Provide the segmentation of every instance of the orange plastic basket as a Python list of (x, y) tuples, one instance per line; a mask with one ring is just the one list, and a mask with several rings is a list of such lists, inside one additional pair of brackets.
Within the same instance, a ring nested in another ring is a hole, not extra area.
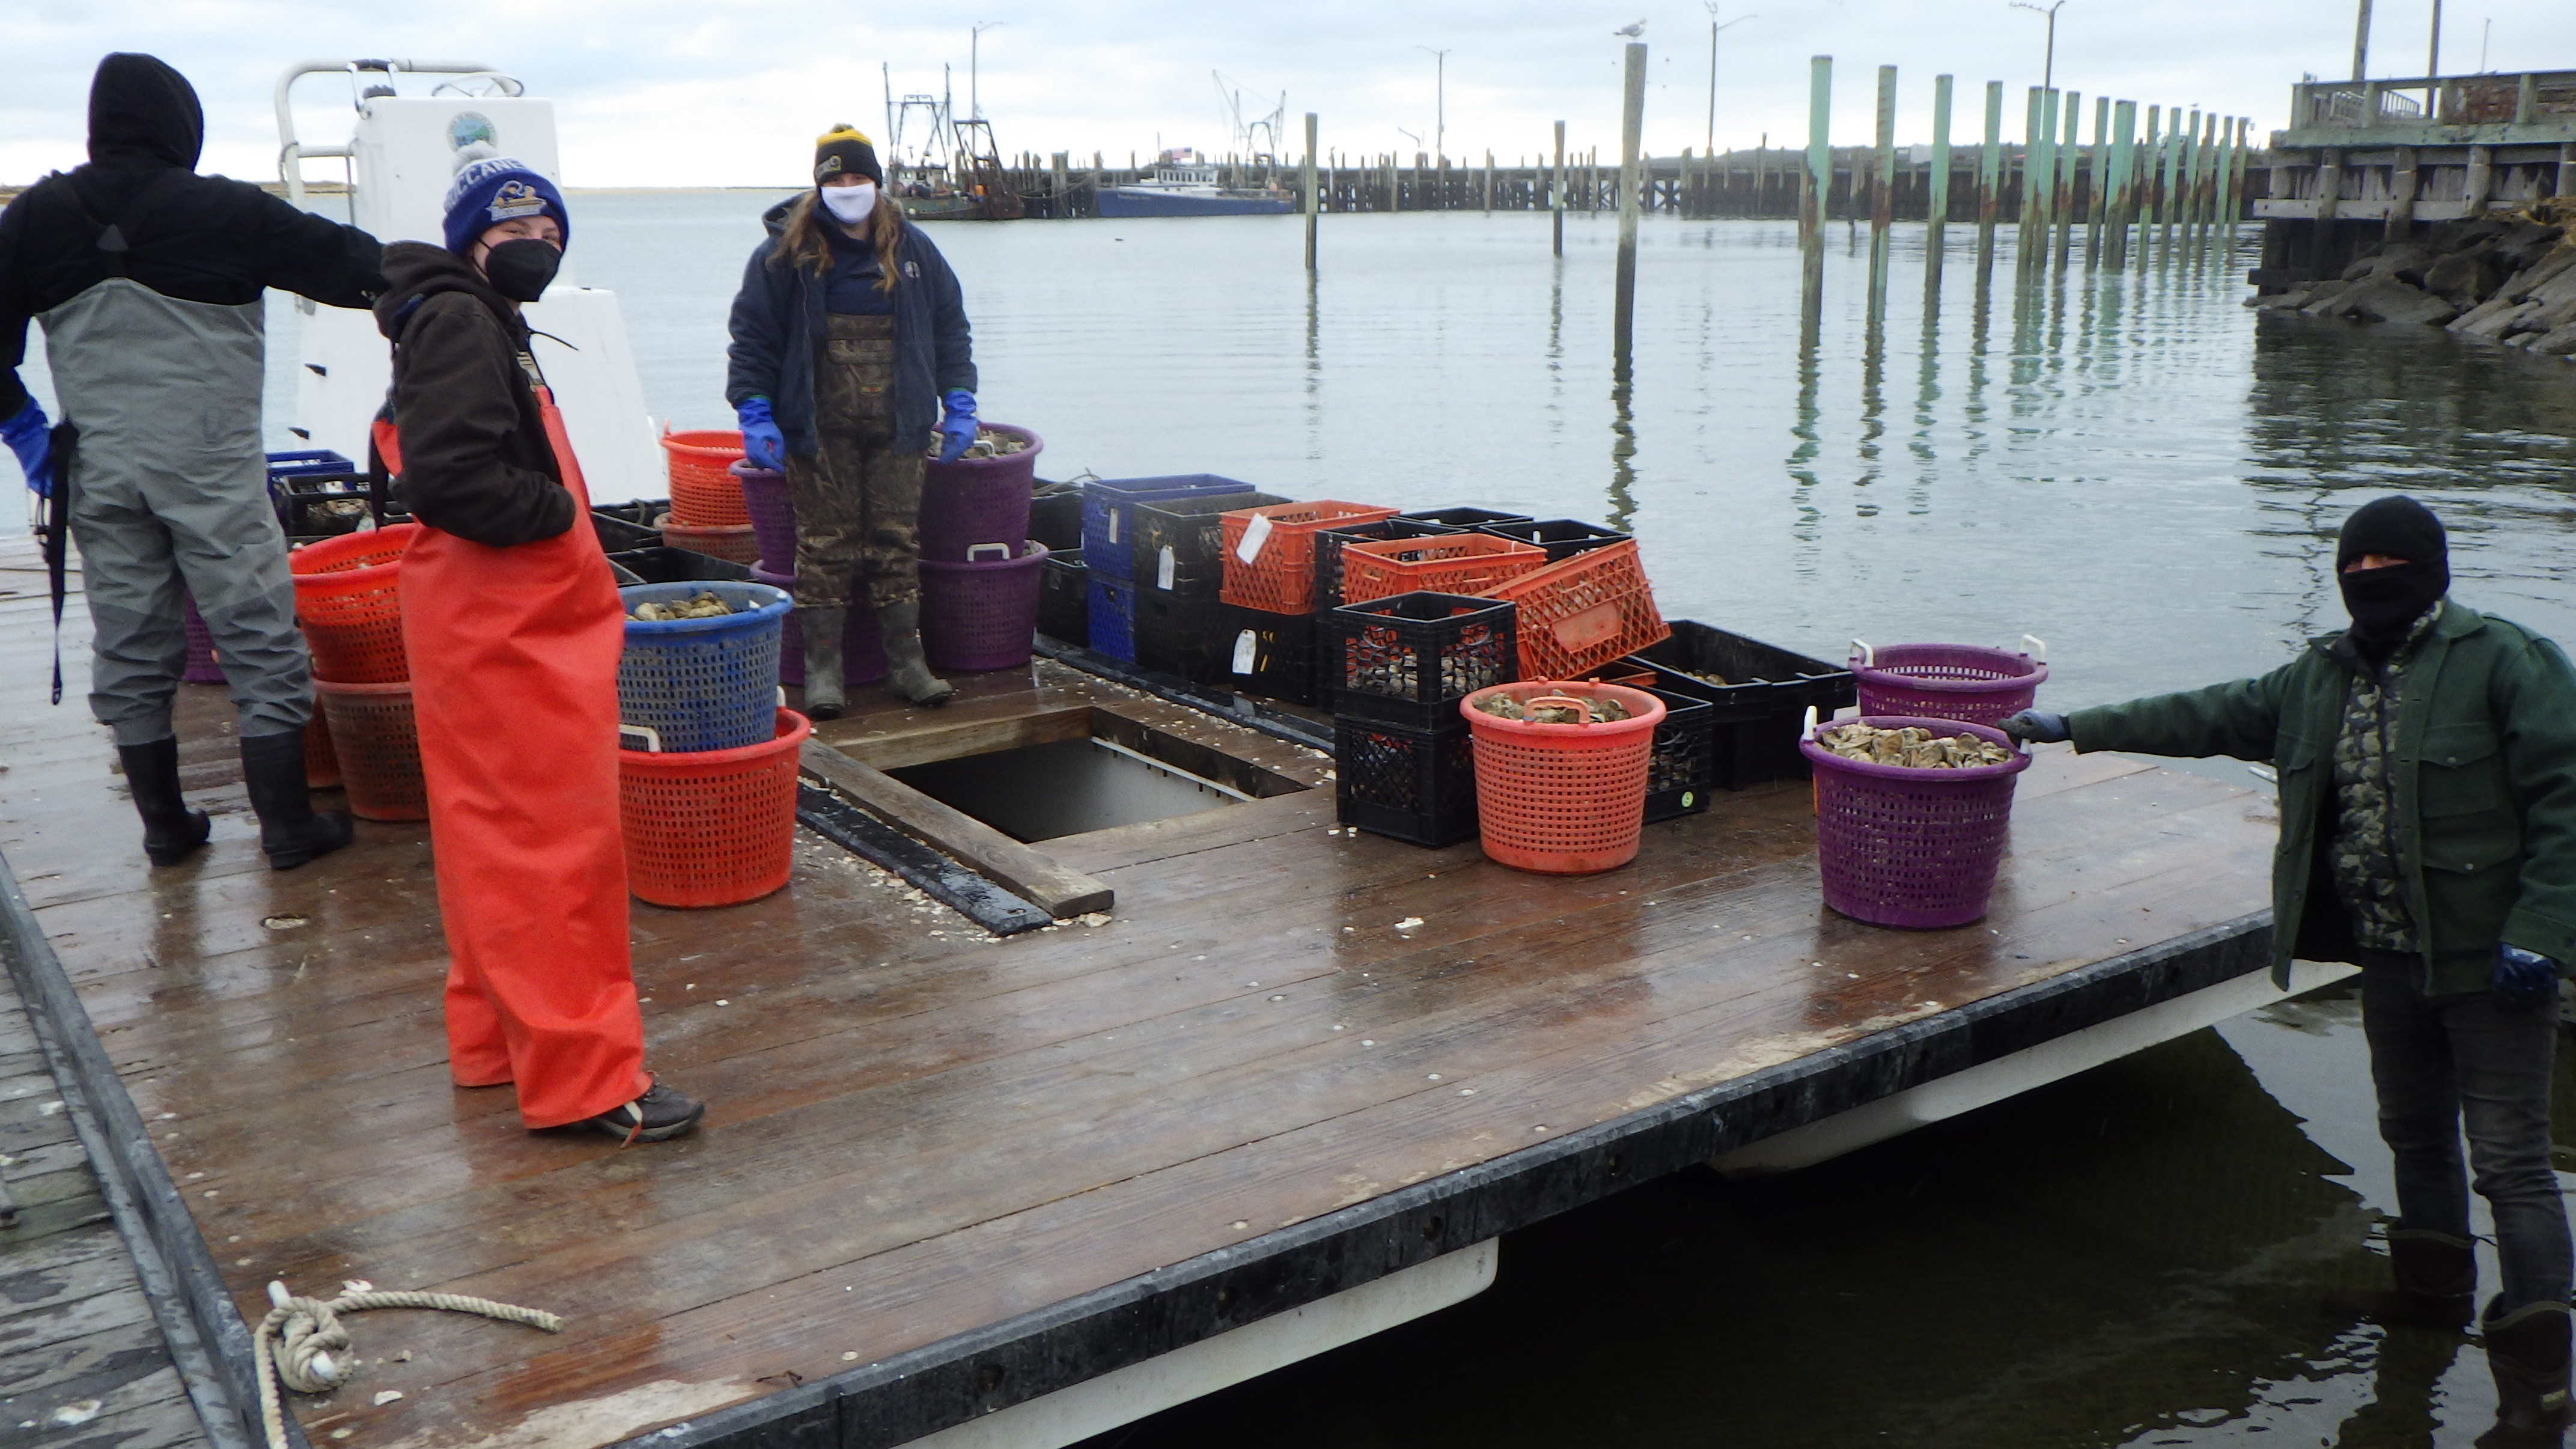
[(1277, 613), (1302, 615), (1312, 612), (1314, 583), (1314, 534), (1321, 529), (1375, 521), (1394, 516), (1396, 509), (1325, 500), (1265, 505), (1221, 514), (1223, 569), (1220, 596), (1223, 601), (1241, 607)]
[[(1665, 716), (1665, 706), (1648, 692), (1597, 683), (1522, 682), (1475, 691), (1459, 704), (1472, 732), (1479, 824), (1484, 852), (1499, 863), (1522, 870), (1552, 874), (1589, 874), (1627, 864), (1638, 852), (1655, 728)], [(1615, 699), (1632, 713), (1628, 720), (1585, 724), (1544, 724), (1502, 719), (1476, 707), (1497, 695), (1527, 702), (1542, 698)]]
[(297, 621), (307, 639), (315, 678), (343, 683), (402, 683), (410, 677), (402, 632), (399, 590), (400, 558), (419, 528), (415, 523), (344, 535), (296, 549), (290, 555)]
[(682, 524), (675, 513), (658, 517), (656, 523), (667, 546), (691, 550), (745, 565), (763, 564), (756, 534), (751, 524), (706, 526)]
[(1525, 680), (1581, 678), (1624, 655), (1637, 652), (1671, 635), (1658, 612), (1634, 540), (1580, 552), (1536, 571), (1481, 591), (1483, 596), (1517, 604), (1520, 671)]
[(419, 821), (428, 816), (410, 683), (351, 683), (318, 679), (314, 683), (352, 815), (374, 821)]
[(805, 716), (780, 708), (775, 737), (770, 742), (717, 751), (662, 753), (620, 750), (621, 820), (631, 892), (648, 903), (667, 907), (713, 907), (747, 902), (774, 892), (787, 884), (792, 866), (799, 752), (811, 729)]
[(1343, 547), (1343, 603), (1354, 604), (1414, 591), (1474, 595), (1547, 566), (1545, 549), (1479, 533), (1417, 538), (1357, 541)]
[(737, 478), (728, 470), (744, 456), (741, 433), (733, 430), (666, 430), (660, 440), (666, 456), (666, 470), (674, 521), (693, 527), (747, 526), (751, 519)]
[(340, 788), (343, 783), (341, 772), (333, 747), (327, 720), (318, 707), (305, 730), (306, 785), (311, 789)]

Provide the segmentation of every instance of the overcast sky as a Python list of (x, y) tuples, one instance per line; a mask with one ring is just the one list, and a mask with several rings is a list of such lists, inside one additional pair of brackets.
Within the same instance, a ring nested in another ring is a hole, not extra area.
[[(191, 76), (209, 112), (206, 168), (257, 180), (274, 177), (277, 140), (270, 90), (285, 64), (308, 58), (406, 56), (490, 63), (556, 102), (566, 181), (574, 185), (798, 184), (814, 134), (836, 120), (882, 129), (884, 63), (898, 92), (937, 91), (949, 64), (959, 113), (966, 111), (970, 24), (997, 20), (981, 41), (980, 98), (1004, 151), (1148, 152), (1157, 144), (1228, 148), (1213, 70), (1241, 84), (1246, 118), (1269, 112), (1285, 90), (1292, 137), (1307, 109), (1321, 113), (1324, 146), (1355, 154), (1429, 147), (1436, 117), (1434, 47), (1446, 47), (1446, 150), (1458, 156), (1535, 154), (1562, 117), (1572, 145), (1616, 153), (1621, 27), (1643, 17), (1652, 66), (1645, 136), (1657, 155), (1706, 144), (1710, 21), (1703, 3), (1475, 0), (1230, 7), (1165, 0), (969, 0), (978, 10), (797, 0), (454, 0), (399, 6), (300, 0), (0, 0), (0, 47), (10, 78), (0, 102), (0, 182), (22, 182), (81, 160), (86, 84), (98, 56), (115, 48), (155, 52)], [(1998, 0), (1727, 0), (1718, 62), (1717, 131), (1720, 146), (1803, 143), (1808, 56), (1836, 57), (1835, 140), (1867, 140), (1877, 65), (1900, 66), (1900, 138), (1928, 137), (1933, 76), (1958, 77), (1958, 138), (1977, 134), (1984, 81), (2008, 82), (2006, 136), (2019, 136), (2022, 87), (2040, 81), (2046, 21)], [(2063, 0), (2056, 53), (2057, 83), (2084, 93), (2251, 115), (2259, 132), (2282, 124), (2289, 86), (2304, 71), (2340, 78), (2351, 66), (2354, 0)], [(2450, 0), (2441, 47), (2446, 74), (2475, 70), (2490, 19), (2489, 69), (2576, 68), (2576, 0)], [(2378, 0), (2372, 75), (2421, 75), (2431, 0)], [(297, 90), (307, 142), (346, 139), (348, 84), (317, 76)]]

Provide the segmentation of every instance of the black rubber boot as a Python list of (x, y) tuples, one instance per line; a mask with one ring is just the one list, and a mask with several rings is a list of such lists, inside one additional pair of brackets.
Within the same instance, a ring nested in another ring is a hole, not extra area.
[(247, 791), (261, 825), (261, 843), (273, 870), (290, 870), (350, 843), (355, 834), (349, 816), (342, 812), (316, 812), (311, 809), (304, 754), (304, 732), (300, 729), (274, 734), (242, 737), (240, 745)]
[(145, 826), (144, 849), (150, 863), (156, 867), (180, 864), (206, 842), (211, 828), (207, 814), (187, 809), (179, 780), (176, 738), (168, 738), (148, 744), (119, 747), (119, 756), (135, 806)]
[(888, 671), (886, 684), (890, 691), (914, 705), (944, 706), (954, 694), (954, 687), (932, 674), (926, 662), (919, 632), (919, 604), (917, 600), (878, 608), (875, 612)]
[(2392, 1281), (2391, 1288), (2333, 1295), (2327, 1304), (2332, 1311), (2383, 1325), (2465, 1329), (2475, 1315), (2476, 1268), (2472, 1243), (2468, 1238), (2432, 1230), (2399, 1228), (2387, 1233)]
[(705, 1103), (655, 1081), (640, 1098), (586, 1120), (586, 1124), (624, 1139), (628, 1143), (666, 1141), (692, 1131), (705, 1112)]
[(2570, 1381), (2571, 1323), (2568, 1304), (2549, 1302), (2530, 1304), (2498, 1316), (2498, 1301), (2490, 1302), (2481, 1323), (2491, 1373), (2497, 1390), (2497, 1423), (2474, 1441), (2476, 1449), (2530, 1449), (2560, 1445), (2571, 1416)]
[(843, 680), (844, 634), (847, 610), (839, 607), (823, 608), (799, 608), (797, 615), (802, 636), (804, 659), (803, 699), (809, 720), (829, 720), (841, 717), (846, 707)]

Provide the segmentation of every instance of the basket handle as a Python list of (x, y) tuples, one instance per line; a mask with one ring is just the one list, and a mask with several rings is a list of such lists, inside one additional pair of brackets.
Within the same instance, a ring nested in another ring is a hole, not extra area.
[(1819, 724), (1819, 713), (1816, 705), (1810, 704), (1805, 708), (1800, 740), (1813, 741), (1817, 736)]
[(1012, 557), (1012, 548), (1008, 543), (994, 542), (971, 545), (967, 551), (967, 561), (974, 562), (983, 561), (982, 555), (985, 550), (999, 550), (998, 557), (1000, 561), (1009, 561)]
[(2046, 662), (2048, 646), (2047, 642), (2025, 632), (2020, 641), (2025, 647), (2024, 652), (2041, 664)]
[(626, 748), (626, 739), (633, 737), (640, 741), (643, 752), (659, 753), (664, 751), (659, 731), (649, 726), (621, 722), (618, 727), (621, 748)]
[(1853, 653), (1851, 657), (1859, 661), (1861, 667), (1874, 667), (1874, 648), (1867, 643), (1856, 637), (1850, 641)]
[(1533, 697), (1523, 702), (1524, 712), (1548, 704), (1575, 706), (1580, 717), (1576, 722), (1578, 727), (1590, 727), (1594, 722), (1591, 717), (1591, 702), (1578, 697), (1560, 694), (1547, 694)]

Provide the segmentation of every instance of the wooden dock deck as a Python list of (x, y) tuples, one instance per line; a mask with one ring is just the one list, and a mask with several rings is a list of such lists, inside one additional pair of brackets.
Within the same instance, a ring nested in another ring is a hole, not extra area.
[(1487, 863), (1473, 844), (1435, 851), (1335, 831), (1327, 759), (1048, 663), (971, 680), (950, 710), (866, 712), (818, 732), (855, 758), (893, 765), (982, 735), (1007, 744), (1044, 714), (1093, 707), (1208, 739), (1317, 789), (1047, 843), (1045, 850), (1117, 891), (1112, 918), (996, 939), (807, 831), (789, 890), (725, 911), (633, 911), (651, 1067), (712, 1104), (694, 1139), (628, 1151), (596, 1134), (521, 1131), (506, 1092), (449, 1086), (438, 1010), (443, 961), (426, 826), (362, 824), (355, 847), (291, 874), (261, 868), (217, 687), (183, 691), (184, 768), (216, 820), (213, 845), (181, 868), (146, 870), (108, 742), (82, 710), (86, 623), (66, 621), (66, 704), (46, 708), (42, 587), (21, 541), (0, 553), (1, 852), (26, 898), (22, 945), (72, 986), (144, 1142), (127, 1145), (188, 1264), (237, 1407), (268, 1280), (323, 1297), (345, 1279), (483, 1295), (564, 1314), (560, 1337), (434, 1312), (353, 1318), (362, 1371), (347, 1390), (294, 1405), (305, 1436), (328, 1449), (707, 1444), (896, 1445), (1425, 1263), (1629, 1185), (2261, 970), (2268, 953), (2269, 796), (2120, 759), (2045, 752), (2022, 778), (2010, 857), (1987, 922), (1928, 934), (1866, 929), (1820, 908), (1805, 783), (1720, 795), (1709, 813), (1651, 828), (1638, 863), (1591, 879), (1534, 878)]

